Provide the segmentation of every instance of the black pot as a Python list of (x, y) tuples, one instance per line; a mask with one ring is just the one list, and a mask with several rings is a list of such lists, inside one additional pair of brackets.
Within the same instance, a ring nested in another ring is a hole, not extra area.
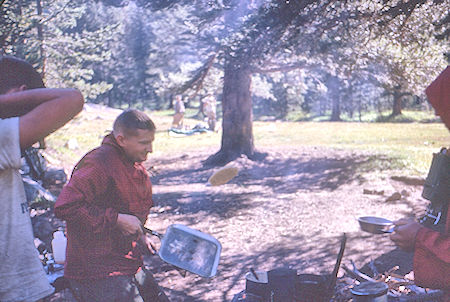
[(321, 302), (325, 300), (328, 295), (329, 289), (327, 288), (328, 282), (326, 277), (321, 275), (307, 274), (299, 274), (297, 278), (295, 289), (296, 293), (296, 302)]
[(271, 301), (276, 302), (287, 302), (294, 301), (295, 297), (295, 284), (297, 277), (297, 271), (287, 268), (278, 268), (268, 272), (268, 279), (270, 294)]
[(258, 296), (265, 299), (270, 296), (269, 295), (269, 291), (268, 280), (267, 272), (263, 271), (255, 271), (255, 273), (254, 274), (250, 272), (246, 274), (245, 279), (246, 277), (246, 293), (250, 293), (250, 294)]

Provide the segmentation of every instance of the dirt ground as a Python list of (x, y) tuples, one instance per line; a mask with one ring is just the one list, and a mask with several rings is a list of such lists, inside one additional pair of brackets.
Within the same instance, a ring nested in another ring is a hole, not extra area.
[[(184, 279), (177, 271), (165, 271), (166, 267), (157, 257), (151, 260), (156, 276), (173, 301), (230, 301), (234, 295), (245, 288), (245, 274), (252, 268), (265, 271), (280, 267), (290, 267), (301, 273), (330, 274), (336, 261), (342, 234), (346, 233), (348, 239), (342, 264), (351, 267), (351, 260), (361, 269), (373, 259), (380, 273), (400, 264), (400, 274), (411, 271), (411, 255), (397, 250), (386, 235), (374, 235), (359, 231), (357, 216), (372, 215), (395, 219), (422, 213), (427, 202), (420, 196), (422, 190), (420, 179), (409, 178), (398, 171), (389, 170), (389, 160), (380, 155), (309, 147), (291, 147), (260, 150), (269, 153), (263, 161), (254, 162), (242, 157), (229, 164), (238, 167), (240, 171), (237, 177), (225, 185), (214, 187), (206, 185), (208, 178), (219, 167), (204, 167), (201, 162), (215, 151), (207, 150), (195, 154), (183, 153), (151, 159), (155, 174), (153, 178), (155, 211), (150, 217), (149, 225), (162, 233), (171, 223), (180, 223), (213, 235), (221, 242), (223, 248), (217, 275), (209, 280), (189, 273)], [(400, 200), (386, 201), (395, 191), (401, 194)], [(372, 163), (376, 161), (385, 170), (374, 169)], [(364, 190), (375, 192), (379, 194), (364, 194)], [(344, 275), (341, 269), (339, 276)]]
[[(217, 275), (212, 278), (203, 278), (188, 272), (185, 276), (156, 256), (149, 257), (146, 262), (172, 301), (231, 301), (234, 295), (245, 289), (245, 275), (251, 268), (264, 271), (282, 267), (289, 267), (300, 273), (330, 274), (335, 263), (343, 233), (347, 235), (347, 244), (338, 277), (345, 278), (342, 266), (352, 267), (352, 261), (365, 272), (372, 274), (368, 264), (372, 261), (381, 273), (399, 264), (398, 274), (407, 274), (411, 269), (412, 255), (396, 249), (387, 235), (374, 235), (360, 231), (356, 217), (370, 215), (381, 216), (392, 220), (420, 215), (428, 202), (421, 197), (423, 179), (406, 175), (401, 171), (391, 170), (389, 159), (378, 154), (312, 147), (293, 146), (288, 148), (275, 147), (259, 151), (267, 152), (267, 156), (262, 161), (251, 161), (243, 157), (229, 164), (239, 168), (239, 175), (227, 184), (215, 187), (206, 185), (208, 178), (220, 167), (205, 167), (201, 162), (217, 150), (204, 150), (196, 153), (182, 152), (164, 155), (160, 158), (151, 156), (147, 166), (152, 174), (155, 206), (149, 216), (148, 226), (162, 234), (170, 224), (179, 223), (212, 235), (221, 242), (222, 250)], [(397, 198), (388, 198), (397, 192)]]

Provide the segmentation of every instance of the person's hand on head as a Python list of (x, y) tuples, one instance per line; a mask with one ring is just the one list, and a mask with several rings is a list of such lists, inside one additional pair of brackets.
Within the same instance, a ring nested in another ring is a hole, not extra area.
[(4, 119), (8, 118), (19, 117), (19, 140), (21, 150), (25, 150), (36, 142), (41, 140), (51, 133), (62, 127), (83, 109), (84, 99), (79, 90), (73, 89), (52, 89), (46, 88), (40, 75), (33, 67), (30, 63), (18, 58), (10, 56), (0, 56), (0, 118)]

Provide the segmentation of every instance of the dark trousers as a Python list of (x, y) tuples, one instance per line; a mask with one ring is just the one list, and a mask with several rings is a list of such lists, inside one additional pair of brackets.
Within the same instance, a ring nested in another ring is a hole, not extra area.
[(142, 269), (133, 276), (113, 276), (102, 279), (76, 280), (70, 279), (69, 281), (71, 290), (76, 299), (82, 302), (168, 302), (169, 300), (162, 290), (158, 285), (151, 272)]

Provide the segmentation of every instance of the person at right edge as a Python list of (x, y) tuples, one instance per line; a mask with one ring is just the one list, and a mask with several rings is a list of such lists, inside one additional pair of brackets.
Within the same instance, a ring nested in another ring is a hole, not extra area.
[[(409, 251), (414, 251), (413, 269), (415, 284), (426, 288), (441, 289), (444, 293), (443, 302), (450, 302), (450, 174), (450, 149), (442, 148), (439, 153), (434, 154), (430, 169), (424, 185), (422, 196), (430, 201), (427, 212), (418, 222), (406, 219), (402, 219), (394, 222), (395, 226), (394, 231), (391, 235), (391, 239), (399, 248)], [(450, 130), (450, 66), (447, 67), (426, 89), (427, 98), (448, 129)]]

